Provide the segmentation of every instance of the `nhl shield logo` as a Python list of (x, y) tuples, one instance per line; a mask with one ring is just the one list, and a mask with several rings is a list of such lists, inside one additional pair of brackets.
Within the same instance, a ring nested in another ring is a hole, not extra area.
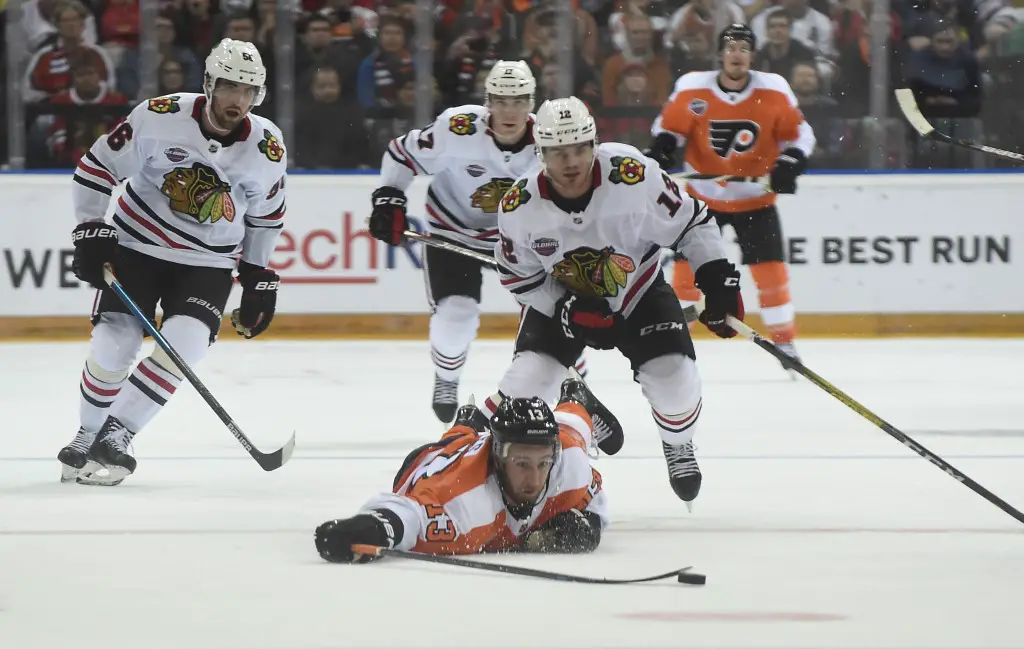
[(702, 116), (706, 111), (708, 104), (705, 100), (699, 99), (695, 99), (690, 102), (689, 106), (689, 110), (696, 116)]

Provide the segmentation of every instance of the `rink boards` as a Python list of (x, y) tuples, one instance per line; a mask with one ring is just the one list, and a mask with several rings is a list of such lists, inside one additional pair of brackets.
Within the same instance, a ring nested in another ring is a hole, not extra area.
[[(799, 328), (803, 335), (1018, 335), (1024, 328), (1024, 266), (1020, 259), (1024, 222), (1016, 207), (1024, 190), (1024, 174), (982, 174), (817, 175), (801, 178), (799, 195), (779, 198)], [(285, 228), (271, 262), (283, 280), (273, 332), (277, 336), (356, 337), (420, 337), (426, 335), (429, 309), (424, 291), (420, 245), (394, 250), (368, 236), (365, 226), (376, 175), (290, 175)], [(0, 187), (6, 208), (0, 243), (0, 338), (59, 338), (86, 336), (94, 292), (71, 274), (71, 175), (0, 175)], [(492, 273), (485, 274), (481, 332), (485, 336), (508, 336), (514, 332), (519, 308)], [(409, 192), (411, 214), (422, 215), (426, 183), (418, 179)], [(757, 313), (757, 293), (748, 272), (744, 270), (744, 297), (750, 313)], [(725, 230), (733, 259), (739, 261), (739, 250), (731, 230)], [(235, 290), (229, 309), (237, 302), (240, 291)]]

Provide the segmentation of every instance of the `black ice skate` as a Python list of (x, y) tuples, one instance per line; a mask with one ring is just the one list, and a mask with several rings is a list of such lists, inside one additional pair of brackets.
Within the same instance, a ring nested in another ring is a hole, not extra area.
[(443, 423), (448, 424), (455, 418), (458, 402), (458, 381), (447, 381), (435, 375), (435, 379), (433, 391), (433, 410), (438, 419)]
[(702, 479), (702, 474), (695, 458), (693, 442), (688, 442), (681, 445), (670, 445), (662, 442), (663, 450), (666, 460), (672, 489), (680, 499), (686, 503), (688, 510), (692, 511), (692, 501), (699, 495)]
[(568, 378), (562, 383), (559, 403), (570, 402), (576, 402), (583, 406), (591, 416), (593, 427), (593, 437), (599, 449), (607, 455), (614, 455), (622, 448), (624, 441), (623, 430), (617, 419), (606, 406), (601, 403), (585, 383), (580, 375), (574, 368), (570, 368)]
[(96, 432), (89, 432), (80, 427), (71, 443), (60, 450), (57, 457), (62, 466), (61, 482), (63, 483), (75, 481), (79, 476), (92, 474), (101, 467), (89, 457), (89, 450), (97, 434)]
[(133, 473), (137, 465), (136, 461), (127, 451), (128, 446), (134, 436), (133, 432), (128, 429), (115, 417), (109, 416), (96, 437), (90, 449), (89, 454), (93, 460), (106, 469), (106, 475), (102, 472), (98, 472), (86, 477), (79, 477), (78, 482), (84, 484), (106, 486), (115, 486), (119, 484), (129, 475)]

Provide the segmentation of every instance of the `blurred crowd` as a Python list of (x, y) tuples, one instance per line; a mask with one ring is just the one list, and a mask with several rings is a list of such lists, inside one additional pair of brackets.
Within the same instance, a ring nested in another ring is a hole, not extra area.
[[(481, 82), (498, 59), (526, 59), (538, 80), (537, 104), (557, 94), (561, 79), (571, 71), (573, 92), (588, 103), (598, 117), (601, 138), (646, 146), (652, 119), (682, 73), (715, 68), (717, 27), (731, 23), (748, 23), (758, 37), (754, 68), (786, 76), (819, 141), (814, 168), (869, 167), (863, 143), (875, 120), (870, 119), (872, 0), (437, 0), (433, 17), (434, 109), (483, 101)], [(295, 128), (289, 152), (299, 169), (376, 168), (388, 140), (414, 126), (417, 5), (412, 0), (288, 0), (295, 22)], [(888, 47), (889, 88), (911, 86), (927, 116), (946, 133), (1024, 150), (1024, 62), (1024, 0), (890, 0)], [(24, 75), (18, 84), (26, 107), (28, 166), (69, 167), (140, 98), (139, 11), (138, 0), (27, 0), (22, 6), (21, 30), (30, 51)], [(260, 49), (269, 74), (270, 93), (257, 112), (275, 118), (275, 0), (161, 0), (156, 26), (158, 94), (201, 91), (203, 62), (212, 45), (224, 37), (251, 41)], [(899, 135), (884, 138), (888, 166), (968, 167), (973, 161), (951, 150), (936, 152), (906, 136), (898, 111), (892, 106), (885, 126)], [(563, 70), (558, 48), (569, 39), (573, 70)], [(573, 34), (559, 33), (563, 25), (572, 25)], [(5, 156), (6, 136), (0, 144), (0, 161)]]

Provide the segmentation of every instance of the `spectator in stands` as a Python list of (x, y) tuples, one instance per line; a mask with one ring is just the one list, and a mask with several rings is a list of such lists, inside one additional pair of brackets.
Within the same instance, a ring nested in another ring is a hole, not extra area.
[(977, 57), (960, 39), (960, 30), (956, 24), (940, 23), (930, 38), (930, 47), (924, 50), (908, 52), (907, 79), (923, 114), (928, 117), (976, 117), (980, 111), (982, 94), (980, 65)]
[(716, 68), (716, 62), (717, 54), (707, 36), (703, 30), (698, 30), (682, 34), (681, 39), (675, 43), (674, 47), (670, 54), (670, 59), (673, 72), (676, 78), (689, 72), (712, 70)]
[(775, 9), (766, 15), (766, 21), (767, 40), (757, 52), (753, 61), (753, 67), (758, 70), (774, 73), (787, 77), (797, 63), (813, 63), (815, 59), (815, 53), (804, 44), (791, 38), (791, 19), (788, 13), (783, 9)]
[(632, 13), (639, 12), (649, 17), (654, 34), (663, 38), (666, 49), (671, 49), (672, 39), (669, 30), (669, 18), (666, 3), (647, 0), (621, 0), (620, 4), (608, 19), (607, 29), (612, 45), (616, 51), (621, 51), (627, 46), (626, 23), (626, 16)]
[[(333, 68), (335, 73), (340, 75), (339, 81), (343, 87), (354, 88), (355, 82), (355, 74), (359, 63), (369, 52), (362, 53), (358, 47), (354, 50), (348, 47), (352, 40), (334, 42), (332, 38), (332, 27), (329, 19), (321, 14), (312, 14), (300, 27), (300, 41), (295, 52), (295, 70), (296, 78), (303, 79), (313, 74), (318, 68), (325, 67)], [(311, 88), (315, 84), (303, 84), (302, 88)], [(372, 47), (367, 37), (367, 42)]]
[(36, 102), (61, 92), (70, 87), (72, 82), (68, 61), (68, 57), (84, 50), (94, 52), (102, 61), (101, 77), (110, 89), (115, 89), (114, 67), (103, 49), (84, 41), (84, 29), (86, 17), (90, 15), (85, 6), (77, 0), (62, 0), (55, 9), (53, 15), (58, 27), (57, 37), (51, 39), (32, 57), (27, 67), (23, 87), (23, 99), (27, 102)]
[(217, 36), (210, 4), (212, 0), (184, 0), (184, 10), (178, 14), (176, 29), (181, 43), (187, 44), (200, 59), (204, 60), (211, 50)]
[(139, 5), (138, 0), (108, 0), (100, 19), (100, 37), (102, 45), (109, 55), (115, 67), (120, 63), (123, 54), (127, 49), (136, 47), (139, 40)]
[(387, 16), (380, 19), (378, 29), (378, 49), (363, 61), (357, 73), (357, 92), (360, 104), (366, 109), (379, 108), (390, 108), (397, 105), (397, 92), (396, 77), (412, 77), (414, 68), (413, 60), (407, 48), (407, 35), (403, 22), (398, 18)]
[[(626, 20), (626, 41), (624, 49), (606, 60), (602, 73), (602, 97), (605, 105), (661, 105), (668, 97), (674, 82), (668, 59), (664, 52), (661, 39), (654, 36), (651, 19), (634, 7)], [(637, 80), (636, 69), (641, 70), (645, 79)]]
[(174, 93), (189, 92), (186, 82), (185, 68), (182, 62), (170, 56), (163, 58), (157, 70), (157, 78), (158, 82), (157, 95), (166, 95)]
[(480, 7), (456, 17), (452, 24), (451, 33), (458, 35), (446, 49), (439, 76), (439, 82), (447, 104), (454, 105), (476, 102), (475, 84), (477, 77), (488, 72), (497, 60), (519, 59), (518, 45), (512, 38), (508, 26), (503, 21), (507, 14), (503, 11), (498, 11), (488, 3), (481, 3)]
[(544, 63), (538, 72), (534, 72), (537, 83), (536, 101), (538, 108), (545, 101), (552, 99), (556, 99), (562, 96), (560, 92), (560, 84), (562, 73), (561, 67), (556, 60), (551, 60)]
[[(557, 33), (564, 19), (562, 12), (563, 0), (540, 0), (533, 9), (526, 14), (521, 39), (522, 52), (531, 52), (537, 48), (537, 41), (542, 37), (539, 32), (544, 25), (549, 31), (553, 29)], [(575, 32), (569, 36), (572, 49), (591, 67), (597, 63), (598, 43), (598, 30), (594, 17), (579, 7), (578, 0), (569, 0), (573, 12), (569, 22), (575, 26)], [(556, 36), (561, 39), (564, 34)]]
[(899, 14), (908, 47), (914, 51), (922, 51), (929, 47), (931, 35), (937, 32), (940, 26), (947, 23), (958, 24), (966, 30), (969, 37), (969, 49), (976, 51), (1006, 31), (1006, 24), (1000, 20), (1000, 13), (1008, 4), (1006, 0), (894, 0), (894, 7)]
[(807, 111), (830, 110), (837, 108), (837, 101), (821, 92), (821, 79), (816, 65), (810, 61), (803, 61), (795, 63), (786, 77), (802, 111), (807, 115)]
[(272, 52), (274, 46), (274, 36), (276, 24), (276, 16), (277, 4), (276, 0), (257, 0), (256, 7), (256, 22), (258, 25), (253, 43), (260, 47)]
[[(27, 0), (21, 6), (22, 14), (20, 25), (28, 44), (29, 51), (35, 51), (44, 45), (47, 41), (56, 37), (58, 30), (54, 11), (59, 4), (59, 0)], [(94, 45), (98, 42), (95, 18), (90, 12), (85, 18), (84, 30), (82, 38), (86, 42)]]
[[(156, 38), (159, 60), (170, 58), (176, 61), (182, 66), (184, 74), (184, 92), (201, 92), (203, 69), (196, 54), (190, 49), (176, 44), (176, 30), (173, 20), (167, 15), (161, 15), (156, 20)], [(140, 66), (139, 52), (136, 47), (126, 50), (116, 72), (118, 90), (130, 99), (140, 100), (144, 98), (138, 96), (140, 85)]]
[[(790, 29), (792, 38), (804, 44), (818, 56), (830, 59), (835, 58), (835, 46), (833, 40), (833, 24), (829, 17), (809, 6), (808, 0), (782, 0), (781, 5), (791, 17)], [(758, 42), (765, 42), (767, 38), (767, 17), (776, 10), (770, 8), (758, 14), (749, 25), (754, 32)]]
[[(746, 23), (746, 17), (742, 9), (735, 3), (730, 0), (690, 0), (671, 16), (669, 28), (672, 35), (671, 42), (677, 42), (687, 35), (699, 31), (703, 32), (709, 42), (715, 42), (719, 31), (726, 25), (738, 23), (742, 24)], [(758, 36), (758, 41), (763, 42), (762, 37)]]
[(357, 34), (364, 34), (372, 38), (376, 37), (379, 26), (379, 18), (376, 12), (364, 6), (353, 6), (352, 0), (327, 0), (324, 8), (320, 10), (321, 15), (328, 17), (332, 23), (332, 32), (337, 39), (348, 39), (353, 37)]
[[(73, 167), (98, 138), (123, 119), (124, 113), (95, 109), (70, 112), (41, 118), (49, 126), (49, 136), (48, 141), (52, 163), (59, 167)], [(107, 65), (94, 51), (82, 48), (69, 56), (68, 63), (71, 71), (72, 87), (51, 97), (49, 103), (55, 107), (87, 106), (98, 107), (127, 106), (128, 102), (124, 96), (108, 87), (103, 75)]]
[[(844, 39), (844, 45), (839, 48), (838, 63), (838, 73), (831, 83), (831, 94), (839, 103), (838, 112), (844, 116), (852, 118), (861, 118), (869, 114), (869, 106), (871, 83), (871, 70), (872, 34), (870, 29), (863, 29), (856, 41), (850, 42)], [(894, 21), (887, 44), (890, 89), (904, 86), (903, 59), (904, 47), (899, 38), (899, 23)]]
[(346, 169), (379, 164), (379, 160), (369, 160), (369, 142), (362, 109), (351, 90), (344, 91), (338, 71), (331, 67), (316, 68), (309, 76), (309, 91), (297, 100), (297, 119), (295, 125), (295, 145), (292, 149), (296, 166), (309, 169)]
[[(577, 51), (570, 52), (574, 60), (571, 73), (562, 70), (558, 51), (559, 37), (557, 12), (546, 11), (535, 20), (535, 33), (532, 40), (533, 48), (523, 59), (527, 61), (536, 78), (540, 78), (541, 74), (549, 64), (556, 63), (560, 74), (571, 74), (571, 94), (592, 105), (600, 102), (601, 90), (597, 73)], [(552, 89), (557, 97), (564, 96), (564, 92), (558, 93), (556, 84)]]

